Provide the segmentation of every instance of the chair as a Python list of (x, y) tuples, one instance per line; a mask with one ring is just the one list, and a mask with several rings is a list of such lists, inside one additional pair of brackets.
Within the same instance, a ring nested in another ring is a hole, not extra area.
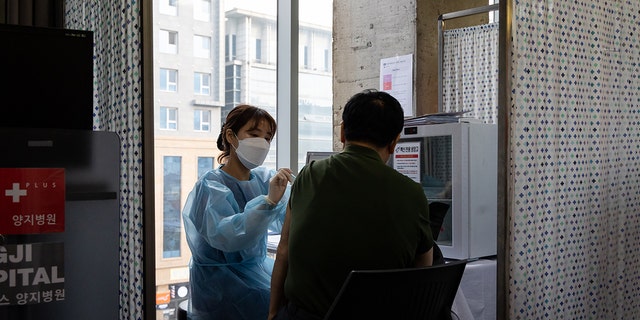
[(188, 314), (187, 309), (188, 311), (188, 306), (189, 300), (185, 300), (181, 302), (180, 302), (178, 306), (177, 313), (177, 320), (187, 320), (188, 318)]
[(467, 261), (459, 260), (440, 265), (430, 267), (384, 270), (357, 270), (351, 271), (325, 317), (324, 320), (349, 319), (392, 319), (396, 320), (431, 319), (451, 319), (451, 308), (463, 274)]
[(440, 202), (434, 202), (429, 203), (429, 212), (431, 227), (432, 235), (434, 240), (437, 240), (443, 223), (444, 222), (444, 218), (448, 212), (450, 205), (446, 203)]

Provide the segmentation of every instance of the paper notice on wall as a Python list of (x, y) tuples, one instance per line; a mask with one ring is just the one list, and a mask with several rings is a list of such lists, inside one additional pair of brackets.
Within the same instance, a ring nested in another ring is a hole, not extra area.
[(413, 54), (409, 54), (407, 55), (385, 58), (380, 60), (380, 90), (389, 93), (399, 101), (404, 111), (404, 117), (414, 117), (413, 96)]
[(0, 234), (10, 235), (21, 234), (36, 234), (58, 232), (63, 232), (65, 224), (65, 168), (0, 168)]
[(0, 306), (36, 304), (65, 300), (64, 255), (64, 243), (60, 242), (52, 243), (36, 243), (12, 244), (0, 246)]
[(399, 172), (419, 183), (421, 182), (420, 166), (421, 158), (421, 149), (420, 142), (402, 142), (397, 144), (393, 156), (393, 167)]

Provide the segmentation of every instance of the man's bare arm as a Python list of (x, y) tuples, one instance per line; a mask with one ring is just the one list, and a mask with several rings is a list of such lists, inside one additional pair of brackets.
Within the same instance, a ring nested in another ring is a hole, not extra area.
[(284, 295), (284, 284), (288, 269), (288, 240), (291, 212), (289, 204), (287, 207), (285, 219), (279, 243), (277, 249), (275, 262), (271, 280), (271, 285), (270, 302), (268, 319), (270, 320), (274, 318), (280, 308), (286, 304), (286, 299)]
[(415, 267), (427, 267), (432, 265), (433, 263), (433, 248), (422, 254), (417, 255), (415, 261)]

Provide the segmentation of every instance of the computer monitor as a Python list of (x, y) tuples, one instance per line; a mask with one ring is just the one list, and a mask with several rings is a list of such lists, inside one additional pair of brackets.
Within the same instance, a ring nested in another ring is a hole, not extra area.
[(331, 151), (308, 151), (307, 154), (306, 160), (306, 164), (308, 164), (312, 162), (312, 161), (324, 159), (330, 157), (330, 156), (338, 153), (339, 152)]
[(2, 46), (0, 53), (0, 96), (2, 100), (0, 107), (0, 127), (45, 128), (93, 130), (93, 56), (93, 32), (79, 30), (0, 24), (0, 42)]

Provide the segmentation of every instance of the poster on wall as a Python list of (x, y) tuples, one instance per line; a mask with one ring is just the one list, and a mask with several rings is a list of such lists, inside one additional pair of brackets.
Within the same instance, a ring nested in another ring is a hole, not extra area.
[(380, 91), (385, 91), (397, 99), (400, 103), (403, 109), (405, 117), (414, 117), (413, 94), (413, 54), (406, 55), (380, 59)]
[(63, 232), (65, 224), (65, 168), (0, 168), (0, 235), (37, 234)]
[(420, 142), (399, 142), (396, 146), (393, 156), (393, 165), (394, 169), (410, 178), (416, 182), (421, 183), (420, 163), (421, 161), (421, 147)]
[(51, 243), (37, 243), (15, 244), (0, 246), (0, 306), (21, 305), (46, 303), (65, 300), (64, 277), (64, 242), (53, 242)]

